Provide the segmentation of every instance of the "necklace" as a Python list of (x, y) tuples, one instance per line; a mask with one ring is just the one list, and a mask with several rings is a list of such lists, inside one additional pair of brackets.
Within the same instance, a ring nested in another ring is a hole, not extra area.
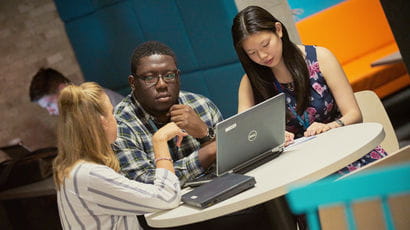
[[(307, 112), (305, 110), (302, 115), (297, 114), (296, 109), (287, 103), (286, 104), (287, 108), (289, 109), (291, 113), (295, 116), (301, 126), (305, 130), (309, 127), (310, 123), (309, 117)], [(295, 90), (294, 89), (294, 87), (293, 82), (288, 83), (286, 84), (282, 84), (277, 81), (275, 77), (274, 79), (274, 83), (276, 88), (280, 93), (284, 93), (281, 87), (281, 85), (285, 86), (291, 91)], [(288, 85), (293, 85), (290, 87), (286, 86)]]
[(287, 89), (292, 92), (295, 90), (294, 83), (292, 82), (288, 83), (281, 83), (281, 85), (282, 85)]

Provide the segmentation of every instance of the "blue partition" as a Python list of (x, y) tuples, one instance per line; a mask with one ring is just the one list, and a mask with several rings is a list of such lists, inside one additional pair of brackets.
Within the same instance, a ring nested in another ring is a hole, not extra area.
[(133, 50), (139, 43), (149, 40), (158, 40), (170, 46), (176, 52), (178, 65), (182, 72), (181, 79), (181, 89), (201, 94), (208, 97), (216, 103), (225, 117), (235, 114), (237, 109), (237, 92), (240, 79), (244, 72), (236, 56), (232, 43), (230, 32), (232, 20), (237, 12), (234, 0), (209, 0), (203, 1), (181, 0), (55, 0), (59, 14), (65, 23), (65, 27), (86, 81), (95, 81), (124, 95), (130, 93), (127, 78), (130, 73), (130, 59)]
[(315, 0), (314, 2), (311, 0), (288, 0), (288, 3), (294, 14), (294, 18), (296, 22), (326, 9), (347, 0)]

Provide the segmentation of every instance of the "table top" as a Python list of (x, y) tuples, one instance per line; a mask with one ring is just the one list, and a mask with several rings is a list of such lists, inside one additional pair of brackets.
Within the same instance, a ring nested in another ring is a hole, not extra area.
[(299, 183), (309, 181), (313, 182), (331, 174), (363, 156), (373, 149), (383, 140), (385, 135), (382, 125), (377, 123), (362, 123), (329, 130), (329, 131), (318, 135), (314, 138), (305, 142), (289, 147), (278, 157), (245, 174), (255, 177), (256, 183), (255, 187), (250, 189), (224, 201), (207, 208), (203, 209), (196, 208), (182, 204), (175, 209), (148, 214), (146, 216), (147, 223), (151, 226), (156, 227), (171, 227), (189, 224), (207, 220), (235, 212), (273, 199), (283, 195), (288, 191), (289, 186)]
[(400, 62), (402, 61), (402, 57), (400, 52), (398, 51), (394, 53), (393, 53), (375, 61), (371, 63), (371, 67), (373, 67), (383, 65), (391, 64), (395, 63)]

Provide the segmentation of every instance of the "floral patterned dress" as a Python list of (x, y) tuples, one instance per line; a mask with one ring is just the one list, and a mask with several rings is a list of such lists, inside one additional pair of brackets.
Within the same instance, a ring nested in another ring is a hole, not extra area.
[[(302, 120), (306, 120), (310, 125), (314, 122), (329, 123), (342, 116), (341, 115), (333, 96), (320, 70), (316, 54), (316, 48), (313, 46), (305, 46), (306, 54), (306, 60), (310, 76), (311, 92), (311, 103), (303, 114), (299, 115)], [(294, 89), (291, 87), (287, 87), (283, 84), (280, 84), (281, 90), (286, 96), (286, 101), (289, 112), (287, 116), (287, 120), (286, 127), (287, 131), (294, 133), (296, 138), (303, 136), (305, 129), (301, 123), (292, 112), (296, 110), (296, 101)], [(339, 174), (345, 174), (386, 156), (386, 152), (379, 146), (378, 146), (360, 159), (338, 171)]]

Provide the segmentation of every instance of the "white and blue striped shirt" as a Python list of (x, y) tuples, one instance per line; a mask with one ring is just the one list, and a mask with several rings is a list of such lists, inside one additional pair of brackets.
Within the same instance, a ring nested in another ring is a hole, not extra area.
[(68, 178), (65, 178), (64, 182), (57, 194), (59, 212), (61, 223), (64, 229), (140, 229), (136, 215), (139, 215), (159, 210), (175, 208), (179, 204), (181, 195), (180, 186), (178, 179), (174, 174), (165, 169), (156, 169), (155, 179), (154, 184), (146, 184), (130, 180), (106, 166), (87, 162), (81, 162), (73, 167)]

